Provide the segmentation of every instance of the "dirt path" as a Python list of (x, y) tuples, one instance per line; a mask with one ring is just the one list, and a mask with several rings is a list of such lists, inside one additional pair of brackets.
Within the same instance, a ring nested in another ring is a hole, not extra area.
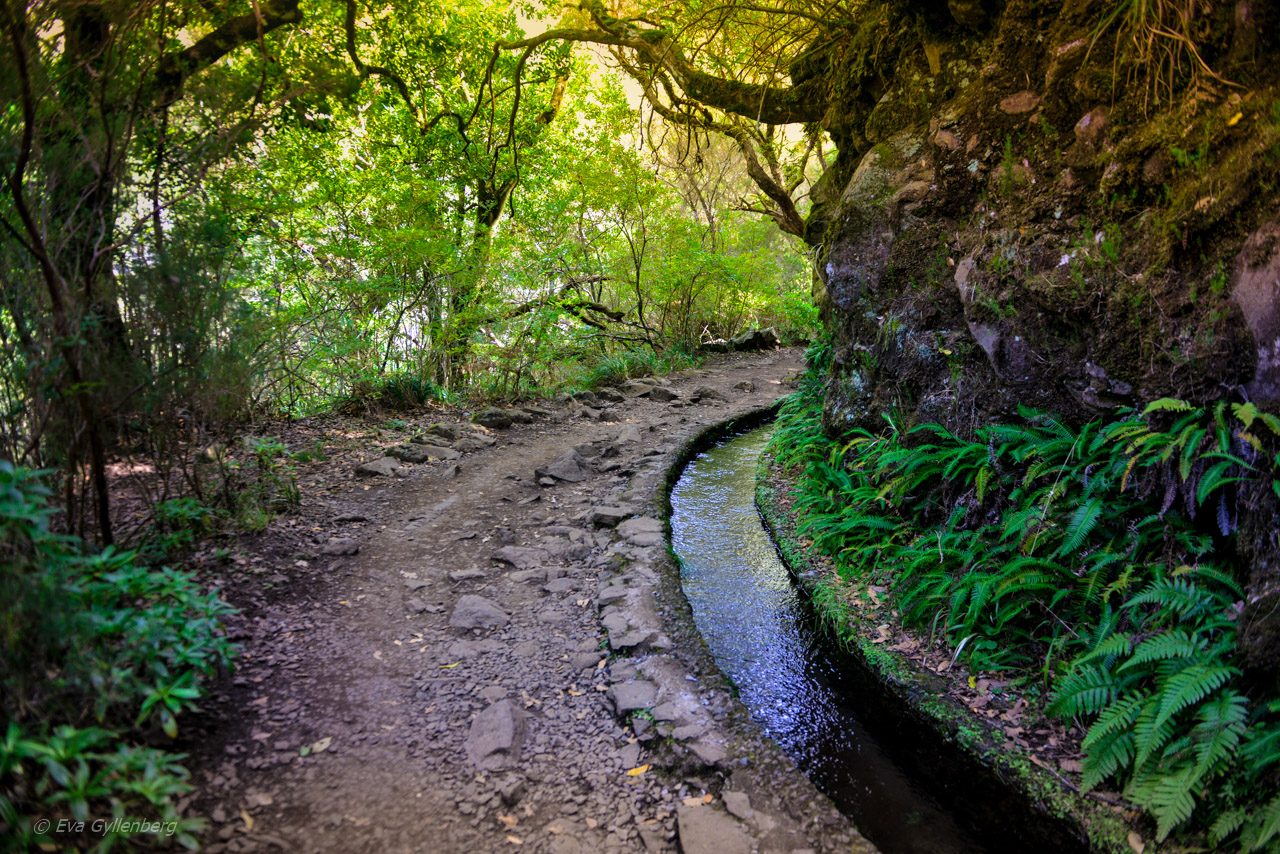
[[(793, 767), (755, 733), (692, 631), (654, 511), (662, 479), (681, 443), (707, 425), (769, 403), (786, 392), (802, 363), (796, 350), (728, 358), (672, 379), (655, 391), (587, 409), (573, 403), (487, 437), (461, 428), (452, 444), (467, 451), (459, 459), (432, 461), (360, 480), (330, 502), (337, 532), (317, 526), (311, 548), (284, 554), (265, 538), (260, 548), (279, 588), (260, 600), (241, 592), (238, 633), (245, 649), (235, 675), (208, 704), (191, 749), (199, 812), (211, 816), (209, 851), (668, 851), (703, 852), (861, 850), (866, 844)], [(429, 438), (448, 447), (453, 430)]]

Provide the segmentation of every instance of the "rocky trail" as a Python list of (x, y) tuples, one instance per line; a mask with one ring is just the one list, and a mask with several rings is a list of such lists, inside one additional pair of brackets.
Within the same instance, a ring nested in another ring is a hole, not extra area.
[(488, 411), (472, 423), (423, 424), (415, 440), (363, 460), (344, 489), (320, 501), (325, 519), (303, 542), (282, 546), (267, 533), (254, 547), (275, 585), (233, 589), (241, 613), (232, 627), (243, 650), (235, 673), (221, 684), (185, 735), (196, 792), (192, 811), (212, 818), (205, 840), (209, 851), (646, 852), (682, 851), (686, 854), (870, 850), (870, 846), (750, 722), (694, 632), (659, 520), (664, 480), (682, 447), (706, 427), (770, 404), (788, 391), (802, 364), (798, 351), (781, 350), (759, 355), (734, 354), (663, 381), (642, 381), (555, 406)]

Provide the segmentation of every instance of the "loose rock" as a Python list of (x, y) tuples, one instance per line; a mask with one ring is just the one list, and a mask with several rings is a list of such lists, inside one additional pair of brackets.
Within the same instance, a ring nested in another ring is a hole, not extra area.
[(400, 467), (399, 461), (389, 456), (386, 456), (364, 463), (356, 467), (355, 474), (359, 477), (390, 476)]
[(495, 603), (488, 599), (474, 594), (468, 594), (460, 597), (449, 620), (449, 625), (454, 628), (466, 630), (475, 629), (495, 629), (506, 625), (510, 619), (509, 615)]
[(466, 752), (473, 763), (483, 770), (498, 770), (515, 761), (524, 733), (522, 712), (509, 700), (502, 700), (493, 704), (475, 716), (472, 722), (466, 743)]

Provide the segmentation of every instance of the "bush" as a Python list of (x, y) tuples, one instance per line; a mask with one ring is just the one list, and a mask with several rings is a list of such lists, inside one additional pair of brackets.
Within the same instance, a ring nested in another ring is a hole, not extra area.
[[(177, 716), (200, 698), (199, 681), (228, 664), (234, 651), (222, 633), (220, 622), (231, 610), (214, 592), (203, 592), (187, 572), (141, 565), (133, 553), (110, 549), (86, 554), (76, 540), (51, 530), (50, 492), (39, 475), (0, 460), (0, 700), (0, 712), (6, 722), (0, 746), (0, 835), (26, 847), (69, 844), (106, 850), (119, 838), (193, 844), (194, 821), (179, 818), (174, 798), (189, 789), (179, 756), (140, 744), (163, 735), (177, 736)], [(65, 834), (52, 837), (38, 819), (81, 821), (124, 819), (106, 830), (89, 826), (70, 839)], [(160, 822), (161, 833), (129, 821)]]

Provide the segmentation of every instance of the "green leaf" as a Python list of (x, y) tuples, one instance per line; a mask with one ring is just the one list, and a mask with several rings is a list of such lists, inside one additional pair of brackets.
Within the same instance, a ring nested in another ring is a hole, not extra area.
[(1143, 409), (1141, 414), (1145, 416), (1155, 412), (1188, 412), (1195, 408), (1189, 403), (1182, 400), (1171, 398), (1162, 398), (1151, 402)]

